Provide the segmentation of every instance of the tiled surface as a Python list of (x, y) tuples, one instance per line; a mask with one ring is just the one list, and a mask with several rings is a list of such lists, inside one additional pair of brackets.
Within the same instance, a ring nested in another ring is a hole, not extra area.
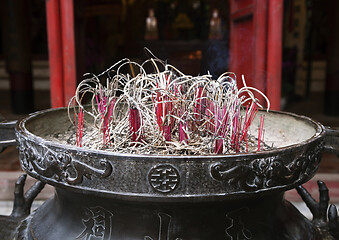
[[(2, 200), (3, 201), (12, 200), (14, 196), (14, 192), (15, 184), (17, 180), (20, 175), (24, 174), (24, 172), (20, 171), (0, 171), (0, 201)], [(49, 185), (45, 185), (44, 189), (43, 189), (37, 197), (37, 200), (42, 199), (40, 200), (44, 200), (50, 197), (54, 193), (54, 189), (53, 187)], [(27, 191), (36, 181), (37, 180), (29, 176), (28, 175), (26, 181), (24, 190)]]
[(18, 151), (15, 146), (11, 146), (7, 148), (1, 153), (0, 154), (0, 169), (2, 172), (7, 171), (17, 171), (21, 170), (20, 164), (18, 160), (19, 159), (18, 152)]
[[(8, 90), (1, 90), (0, 88), (0, 94), (1, 98), (0, 105), (0, 119), (4, 118), (7, 120), (16, 120), (24, 118), (28, 114), (15, 114), (13, 113), (11, 108), (10, 93)], [(49, 91), (37, 90), (35, 91), (34, 92), (34, 105), (35, 111), (37, 111), (46, 109), (50, 108), (50, 95)]]
[[(0, 215), (2, 215), (7, 216), (11, 214), (13, 206), (13, 201), (0, 201)], [(34, 201), (31, 208), (31, 213), (45, 202), (42, 200), (37, 200), (39, 201)]]
[[(292, 202), (293, 205), (307, 218), (311, 220), (312, 220), (313, 217), (312, 214), (304, 202)], [(339, 208), (339, 204), (336, 204), (336, 207)]]
[[(311, 180), (303, 184), (303, 187), (307, 189), (308, 192), (312, 195), (314, 199), (318, 200), (319, 198), (319, 191), (317, 183), (318, 180), (324, 182), (329, 190), (330, 202), (335, 203), (339, 203), (339, 174), (335, 173), (317, 173)], [(300, 197), (295, 189), (288, 191), (285, 194), (285, 198), (290, 201), (293, 202), (297, 202), (302, 201)]]
[(316, 121), (318, 121), (324, 125), (326, 126), (335, 127), (339, 127), (339, 116), (329, 116), (325, 114), (324, 113), (324, 104), (325, 106), (324, 97), (324, 93), (319, 92), (317, 93), (311, 93), (309, 97), (307, 98), (291, 101), (287, 103), (283, 110), (284, 111), (290, 112), (309, 117)]

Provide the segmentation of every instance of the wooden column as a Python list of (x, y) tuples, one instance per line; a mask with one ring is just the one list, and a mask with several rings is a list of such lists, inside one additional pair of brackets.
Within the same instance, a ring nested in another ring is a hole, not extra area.
[(63, 80), (63, 62), (62, 41), (61, 32), (60, 9), (60, 0), (47, 0), (46, 3), (47, 29), (48, 37), (49, 59), (50, 73), (50, 88), (51, 104), (52, 108), (60, 107), (64, 107), (64, 95), (63, 91), (64, 87)]
[(46, 7), (49, 53), (50, 73), (51, 95), (51, 104), (53, 108), (58, 107), (67, 106), (69, 101), (75, 92), (77, 82), (76, 79), (76, 65), (75, 48), (74, 25), (74, 4), (73, 0), (46, 0)]
[(339, 116), (339, 73), (338, 69), (339, 63), (339, 33), (338, 29), (339, 25), (339, 17), (338, 13), (339, 9), (339, 1), (332, 1), (328, 4), (329, 10), (329, 23), (330, 23), (328, 40), (327, 67), (326, 79), (325, 98), (325, 104), (324, 108), (326, 114), (330, 115), (334, 115)]
[(63, 53), (63, 74), (64, 96), (64, 103), (67, 107), (69, 100), (74, 96), (77, 83), (76, 78), (76, 64), (75, 41), (74, 18), (74, 11), (73, 4), (74, 4), (73, 0), (60, 0), (61, 25), (61, 29)]
[(271, 104), (271, 108), (275, 110), (280, 110), (281, 100), (281, 79), (282, 71), (281, 73), (282, 65), (282, 37), (283, 15), (283, 0), (269, 0), (268, 17), (268, 24), (267, 47), (267, 88), (266, 92), (267, 96), (270, 100)]
[[(281, 86), (281, 68), (282, 61), (281, 57), (282, 47), (282, 29), (283, 7), (283, 0), (230, 0), (230, 30), (230, 65), (229, 70), (236, 73), (238, 78), (238, 83), (241, 87), (241, 75), (244, 73), (247, 85), (255, 87), (265, 93), (271, 101), (271, 109), (280, 110)], [(258, 94), (257, 96), (261, 101), (262, 99)]]
[(3, 33), (2, 35), (4, 54), (6, 65), (6, 71), (8, 72), (10, 80), (11, 101), (13, 113), (21, 114), (29, 113), (34, 111), (34, 96), (32, 70), (32, 59), (30, 39), (30, 20), (30, 5), (29, 1), (11, 0), (3, 0), (0, 4), (2, 23), (2, 29)]

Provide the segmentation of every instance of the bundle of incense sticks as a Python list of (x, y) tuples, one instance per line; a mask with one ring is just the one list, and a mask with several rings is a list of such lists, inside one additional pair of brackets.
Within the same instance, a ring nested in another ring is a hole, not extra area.
[(81, 107), (79, 112), (74, 114), (75, 123), (76, 141), (77, 146), (81, 147), (82, 145), (83, 128), (84, 122), (84, 113)]
[[(193, 76), (185, 75), (173, 66), (165, 63), (158, 59), (150, 59), (141, 64), (140, 65), (125, 58), (98, 76), (92, 75), (80, 83), (72, 100), (74, 109), (80, 109), (79, 113), (75, 114), (76, 136), (76, 145), (121, 152), (152, 154), (222, 154), (265, 150), (264, 131), (264, 116), (261, 116), (256, 137), (248, 131), (259, 109), (262, 105), (255, 96), (261, 95), (266, 102), (267, 110), (269, 106), (269, 101), (265, 95), (257, 89), (247, 86), (244, 78), (242, 75), (242, 83), (244, 87), (238, 89), (235, 73), (224, 73), (217, 79), (212, 79), (211, 75)], [(83, 127), (84, 113), (93, 117), (93, 127)], [(92, 108), (86, 108), (84, 103), (85, 95), (90, 95)], [(152, 65), (155, 72), (147, 73), (145, 69), (147, 64)], [(123, 73), (122, 68), (127, 65), (131, 72)], [(102, 82), (102, 77), (106, 82), (106, 86)], [(139, 72), (134, 70), (139, 68)], [(84, 134), (85, 130), (89, 134)]]

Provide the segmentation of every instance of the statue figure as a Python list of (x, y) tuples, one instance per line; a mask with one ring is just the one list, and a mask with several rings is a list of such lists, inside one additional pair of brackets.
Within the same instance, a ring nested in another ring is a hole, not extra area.
[(218, 40), (222, 39), (222, 33), (221, 18), (220, 20), (218, 9), (214, 9), (212, 15), (210, 22), (210, 26), (209, 37), (210, 40)]
[(146, 19), (146, 27), (145, 36), (145, 40), (157, 40), (158, 38), (157, 20), (155, 16), (154, 15), (154, 11), (151, 7), (148, 12), (148, 16)]

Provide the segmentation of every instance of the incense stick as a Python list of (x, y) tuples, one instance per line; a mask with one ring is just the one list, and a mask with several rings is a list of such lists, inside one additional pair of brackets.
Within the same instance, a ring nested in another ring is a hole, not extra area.
[[(238, 90), (236, 75), (230, 72), (224, 73), (215, 81), (210, 74), (199, 76), (186, 75), (176, 68), (156, 58), (151, 58), (141, 64), (125, 59), (120, 61), (99, 75), (89, 74), (84, 75), (86, 78), (78, 86), (74, 96), (69, 105), (69, 115), (72, 109), (81, 109), (73, 121), (76, 127), (76, 142), (77, 146), (120, 152), (150, 154), (191, 154), (195, 155), (220, 154), (263, 150), (268, 147), (264, 145), (264, 116), (260, 120), (257, 142), (253, 141), (254, 137), (249, 132), (250, 127), (259, 109), (265, 104), (269, 108), (269, 99), (259, 90), (246, 84), (244, 76), (242, 76), (243, 87)], [(154, 72), (146, 72), (145, 67), (147, 63), (153, 65)], [(122, 71), (125, 65), (129, 66), (132, 76)], [(265, 102), (261, 103), (255, 98), (255, 94), (262, 95)], [(85, 114), (93, 119), (92, 123), (83, 121)], [(90, 100), (87, 108), (83, 102), (86, 98)]]

